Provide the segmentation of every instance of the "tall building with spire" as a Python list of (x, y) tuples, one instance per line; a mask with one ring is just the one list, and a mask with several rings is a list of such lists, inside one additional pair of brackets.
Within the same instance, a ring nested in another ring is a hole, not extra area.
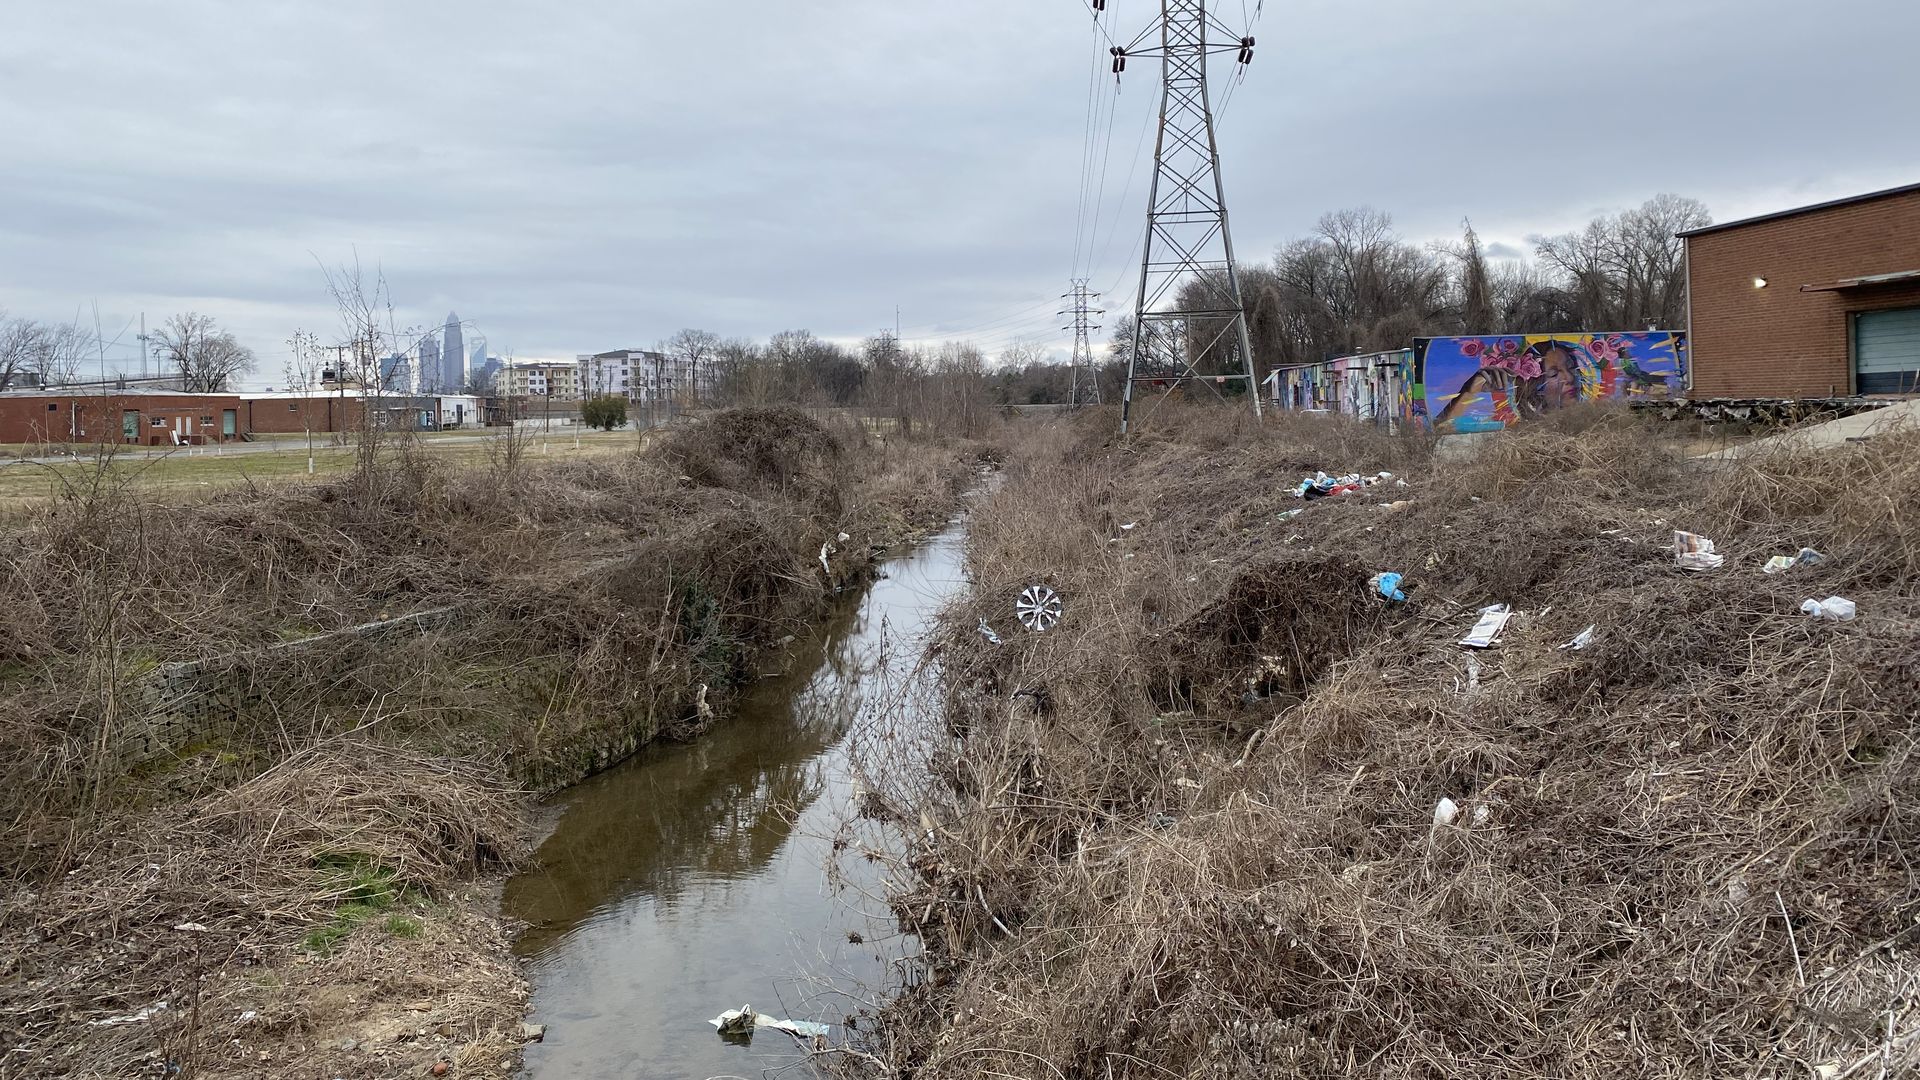
[(441, 347), (441, 366), (440, 389), (444, 392), (457, 393), (464, 389), (467, 382), (466, 373), (466, 355), (461, 324), (457, 314), (450, 312), (445, 325)]

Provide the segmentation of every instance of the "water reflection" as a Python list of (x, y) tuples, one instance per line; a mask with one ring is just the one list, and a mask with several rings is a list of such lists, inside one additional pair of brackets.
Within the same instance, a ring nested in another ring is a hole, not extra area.
[(798, 1018), (838, 1022), (846, 1003), (813, 992), (823, 982), (881, 984), (886, 963), (873, 947), (849, 942), (850, 930), (872, 938), (875, 929), (826, 887), (827, 839), (849, 802), (846, 739), (899, 671), (913, 668), (930, 618), (960, 586), (960, 530), (956, 527), (886, 566), (886, 576), (863, 597), (840, 608), (820, 634), (798, 643), (790, 674), (760, 681), (745, 695), (738, 713), (696, 744), (656, 747), (567, 793), (563, 816), (532, 870), (508, 883), (505, 910), (531, 926), (515, 944), (534, 972), (536, 1021), (548, 1025), (547, 1041), (528, 1049), (528, 1070), (536, 1076), (706, 1077), (776, 1068), (799, 1056), (785, 1036), (764, 1032), (749, 1049), (722, 1043), (705, 1019), (743, 1003)]

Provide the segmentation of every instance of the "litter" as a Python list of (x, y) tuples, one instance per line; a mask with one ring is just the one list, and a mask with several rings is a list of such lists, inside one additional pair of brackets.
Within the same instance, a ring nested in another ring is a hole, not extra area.
[(1299, 516), (1304, 513), (1304, 508), (1296, 508), (1281, 513), (1277, 516), (1278, 520), (1290, 520)]
[(1449, 826), (1455, 823), (1459, 815), (1460, 807), (1451, 798), (1443, 797), (1436, 806), (1433, 817), (1433, 821), (1436, 826)]
[(1855, 602), (1841, 596), (1831, 596), (1823, 600), (1808, 599), (1801, 605), (1800, 610), (1810, 616), (1835, 621), (1851, 621), (1856, 617), (1857, 609)]
[(1782, 573), (1803, 565), (1816, 565), (1825, 560), (1824, 556), (1816, 550), (1804, 547), (1794, 556), (1777, 556), (1770, 558), (1763, 568), (1764, 572), (1771, 575)]
[(1565, 644), (1559, 647), (1560, 650), (1582, 651), (1593, 642), (1597, 626), (1591, 625)]
[(1030, 631), (1043, 632), (1058, 624), (1063, 615), (1063, 601), (1055, 589), (1042, 585), (1033, 585), (1023, 591), (1016, 605), (1016, 617)]
[(761, 1028), (768, 1028), (785, 1032), (800, 1038), (823, 1037), (829, 1035), (831, 1030), (828, 1025), (811, 1022), (774, 1018), (754, 1011), (750, 1005), (743, 1005), (740, 1009), (727, 1011), (709, 1021), (724, 1036), (744, 1036), (750, 1038), (754, 1031)]
[[(1348, 494), (1395, 480), (1394, 473), (1381, 472), (1369, 477), (1354, 473), (1332, 476), (1324, 472), (1318, 472), (1312, 477), (1303, 479), (1291, 493), (1296, 497), (1310, 499)], [(1403, 486), (1405, 481), (1396, 481)]]
[(134, 1014), (89, 1021), (89, 1026), (111, 1026), (149, 1021), (156, 1015), (166, 1010), (169, 1004), (165, 1001), (161, 1001)]
[(1138, 527), (1138, 522), (1131, 522), (1120, 526), (1121, 531), (1131, 531)]
[(1506, 605), (1492, 605), (1481, 610), (1479, 619), (1467, 637), (1458, 643), (1464, 646), (1482, 649), (1488, 648), (1497, 643), (1512, 616), (1511, 609)]
[(208, 932), (208, 927), (198, 923), (188, 922), (173, 926), (173, 930), (180, 932), (189, 932), (204, 933)]
[(1370, 583), (1383, 599), (1394, 603), (1405, 602), (1408, 596), (1399, 587), (1404, 575), (1391, 572), (1375, 574)]
[(979, 619), (978, 630), (981, 635), (992, 644), (997, 646), (1003, 644), (1002, 639), (990, 626), (984, 616)]
[(1491, 807), (1483, 802), (1475, 807), (1471, 816), (1471, 822), (1473, 826), (1478, 827), (1486, 825), (1491, 819)]
[(1725, 556), (1716, 553), (1713, 541), (1701, 535), (1679, 530), (1674, 531), (1674, 547), (1676, 564), (1683, 569), (1697, 571), (1720, 568), (1725, 562)]

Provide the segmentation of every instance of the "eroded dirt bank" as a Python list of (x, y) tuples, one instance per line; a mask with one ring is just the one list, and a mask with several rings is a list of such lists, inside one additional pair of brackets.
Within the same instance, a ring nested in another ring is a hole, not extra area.
[[(15, 615), (0, 630), (0, 802), (7, 817), (0, 915), (0, 1075), (258, 1077), (502, 1076), (518, 1064), (526, 990), (492, 901), (497, 877), (527, 852), (529, 793), (571, 782), (655, 737), (693, 737), (728, 711), (733, 694), (826, 610), (833, 591), (867, 574), (877, 551), (941, 523), (983, 451), (941, 440), (874, 439), (863, 426), (827, 424), (794, 409), (723, 412), (637, 456), (542, 467), (505, 440), (482, 469), (449, 471), (395, 446), (338, 483), (232, 492), (192, 506), (163, 505), (103, 482), (13, 525), (0, 598)], [(214, 673), (188, 689), (217, 699), (203, 737), (153, 755), (144, 720), (162, 674), (177, 712), (181, 667)], [(434, 616), (341, 649), (304, 646), (373, 623), (419, 612)]]
[[(913, 847), (892, 909), (926, 947), (924, 969), (840, 1063), (855, 1073), (893, 1077), (1571, 1077), (1892, 1076), (1920, 1069), (1920, 973), (1911, 951), (1920, 893), (1910, 854), (1920, 839), (1920, 529), (1920, 443), (1909, 437), (1709, 467), (1682, 461), (1657, 431), (1605, 413), (1574, 413), (1490, 440), (1471, 461), (1436, 462), (1427, 443), (1348, 426), (1172, 408), (1127, 447), (1113, 444), (1109, 415), (1043, 429), (1014, 452), (1004, 487), (976, 511), (968, 559), (978, 590), (949, 614), (942, 661), (953, 683), (949, 738), (930, 759), (876, 764), (876, 818), (897, 822)], [(1059, 590), (1066, 614), (1056, 630), (1033, 635), (1012, 620), (1017, 596), (1035, 582)], [(1392, 475), (1354, 495), (1304, 501), (1290, 491), (1318, 471)], [(1695, 573), (1675, 565), (1676, 528), (1712, 537), (1726, 565)], [(1479, 651), (1459, 644), (1490, 604), (1515, 613), (1498, 645)], [(1810, 619), (1801, 603), (1836, 594), (1858, 603), (1855, 621)], [(1806, 546), (1825, 559), (1770, 576), (1761, 565)], [(1388, 603), (1372, 578), (1402, 573), (1405, 603)]]

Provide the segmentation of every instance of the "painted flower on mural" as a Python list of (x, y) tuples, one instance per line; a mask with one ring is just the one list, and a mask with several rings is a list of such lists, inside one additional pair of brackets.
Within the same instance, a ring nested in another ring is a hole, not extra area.
[(1470, 339), (1460, 343), (1460, 351), (1462, 355), (1470, 359), (1480, 357), (1485, 348), (1484, 343), (1476, 339)]
[(1523, 380), (1539, 378), (1544, 372), (1539, 358), (1529, 351), (1523, 351), (1518, 340), (1508, 338), (1490, 342), (1479, 342), (1480, 348), (1474, 355), (1478, 355), (1480, 368), (1503, 371)]
[(1602, 365), (1614, 365), (1620, 361), (1626, 344), (1625, 339), (1617, 335), (1596, 336), (1589, 339), (1586, 347), (1589, 354)]

